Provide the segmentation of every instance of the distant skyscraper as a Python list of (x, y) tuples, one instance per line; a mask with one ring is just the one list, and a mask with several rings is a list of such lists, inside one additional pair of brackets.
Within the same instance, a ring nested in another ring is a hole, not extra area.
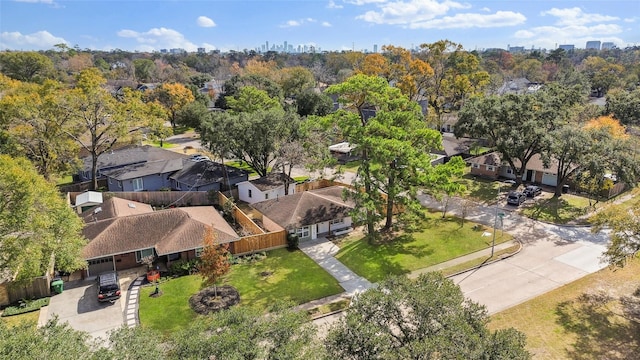
[(200, 47), (198, 48), (197, 49), (197, 53), (202, 54), (206, 53), (206, 49), (204, 47)]
[(612, 49), (616, 47), (614, 43), (612, 42), (603, 42), (601, 48), (603, 50), (608, 49)]
[(571, 44), (563, 44), (565, 45), (560, 45), (558, 46), (559, 48), (564, 50), (568, 52), (571, 51), (573, 51), (575, 49), (575, 45)]
[(284, 52), (288, 52), (288, 46), (287, 41), (284, 41), (284, 45), (283, 50)]
[(600, 50), (601, 42), (599, 41), (587, 41), (586, 44), (586, 49), (591, 49)]
[(268, 40), (267, 42), (266, 40), (266, 50), (267, 52), (270, 51), (269, 44)]
[(379, 45), (375, 44), (373, 46), (373, 52), (376, 53), (378, 52), (378, 46)]

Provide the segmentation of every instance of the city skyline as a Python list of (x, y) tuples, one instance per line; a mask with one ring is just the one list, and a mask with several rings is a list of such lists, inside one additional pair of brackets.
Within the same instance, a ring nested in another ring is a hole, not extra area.
[(556, 1), (545, 0), (536, 2), (491, 0), (462, 2), (443, 0), (320, 0), (301, 1), (271, 0), (233, 1), (102, 1), (0, 0), (0, 50), (47, 50), (62, 42), (70, 47), (107, 51), (118, 49), (129, 51), (154, 52), (163, 49), (183, 49), (188, 52), (196, 52), (200, 48), (223, 51), (272, 50), (267, 42), (286, 51), (304, 49), (335, 51), (350, 50), (375, 52), (385, 45), (413, 48), (423, 44), (445, 39), (462, 44), (467, 50), (495, 48), (521, 47), (527, 49), (553, 49), (564, 44), (573, 44), (577, 48), (585, 48), (587, 41), (598, 41), (620, 47), (640, 44), (640, 2), (630, 0)]

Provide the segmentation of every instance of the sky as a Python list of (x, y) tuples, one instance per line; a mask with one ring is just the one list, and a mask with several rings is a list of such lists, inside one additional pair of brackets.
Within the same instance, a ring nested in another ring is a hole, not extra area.
[(0, 50), (47, 50), (62, 42), (71, 47), (108, 51), (116, 49), (146, 52), (177, 48), (193, 51), (200, 47), (210, 50), (230, 51), (259, 50), (268, 42), (270, 47), (274, 45), (313, 46), (317, 49), (332, 51), (348, 50), (373, 51), (375, 46), (392, 45), (408, 48), (445, 39), (461, 44), (468, 50), (520, 46), (538, 49), (554, 49), (561, 44), (573, 44), (577, 48), (585, 48), (586, 41), (593, 40), (612, 42), (619, 47), (640, 45), (640, 0), (494, 0), (490, 1), (422, 0), (138, 0), (121, 1), (115, 0), (0, 0)]

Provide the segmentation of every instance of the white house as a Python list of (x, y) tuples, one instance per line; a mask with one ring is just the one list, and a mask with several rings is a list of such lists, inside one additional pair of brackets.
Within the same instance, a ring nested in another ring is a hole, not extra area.
[(267, 200), (274, 199), (285, 196), (285, 181), (288, 185), (289, 189), (288, 194), (290, 195), (295, 193), (295, 181), (284, 173), (270, 173), (265, 176), (258, 179), (237, 183), (239, 198), (240, 200), (251, 204)]
[(324, 236), (344, 234), (351, 230), (352, 223), (351, 212), (355, 206), (353, 202), (342, 198), (344, 187), (332, 186), (303, 192), (279, 198), (264, 201), (250, 205), (271, 220), (291, 233), (296, 233), (302, 241)]

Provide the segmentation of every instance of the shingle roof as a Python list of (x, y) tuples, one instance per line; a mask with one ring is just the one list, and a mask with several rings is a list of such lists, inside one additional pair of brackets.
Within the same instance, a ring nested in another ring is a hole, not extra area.
[[(534, 154), (531, 158), (527, 163), (526, 169), (540, 172), (544, 172), (557, 173), (558, 167), (558, 161), (552, 158), (549, 163), (549, 167), (545, 167), (540, 154)], [(500, 166), (504, 165), (501, 159), (500, 153), (496, 152), (492, 152), (487, 154), (465, 160), (469, 163), (474, 163), (482, 165), (487, 165)], [(513, 164), (517, 167), (521, 166), (520, 161), (516, 159)]]
[(152, 161), (126, 166), (125, 167), (109, 171), (103, 171), (102, 173), (107, 176), (116, 180), (126, 180), (150, 175), (171, 173), (179, 170), (183, 168), (183, 159), (171, 159), (167, 160), (162, 160)]
[[(140, 146), (126, 147), (103, 154), (98, 157), (98, 168), (99, 170), (146, 162), (150, 162), (159, 160), (178, 159), (186, 158), (189, 156), (175, 152), (155, 147), (148, 145)], [(83, 170), (87, 171), (91, 170), (92, 161), (91, 156), (83, 157)]]
[(162, 210), (149, 213), (119, 217), (88, 223), (82, 233), (91, 241), (83, 248), (83, 255), (85, 259), (90, 259), (150, 248), (155, 248), (158, 255), (163, 255), (197, 248), (203, 246), (203, 238), (207, 227), (212, 225), (219, 243), (226, 243), (234, 241), (240, 237), (213, 207), (191, 207)]
[(298, 193), (274, 199), (252, 204), (251, 206), (284, 228), (297, 228), (336, 219), (347, 217), (355, 204), (351, 201), (342, 199), (344, 188), (337, 186), (325, 188)]
[(83, 212), (80, 216), (85, 222), (98, 221), (106, 219), (135, 215), (153, 212), (153, 209), (150, 205), (130, 200), (128, 200), (116, 197), (111, 197), (103, 202), (102, 204), (91, 208)]
[(469, 163), (473, 163), (482, 165), (501, 166), (502, 164), (501, 158), (499, 153), (497, 152), (492, 152), (483, 155), (472, 158), (465, 160)]
[(288, 178), (288, 183), (291, 184), (295, 181), (290, 177), (283, 173), (276, 173), (272, 172), (263, 177), (256, 179), (250, 181), (254, 186), (263, 192), (281, 187), (283, 187), (285, 179)]
[[(201, 161), (199, 162), (187, 161), (181, 170), (170, 176), (170, 178), (188, 186), (192, 186), (196, 184), (199, 186), (203, 186), (214, 183), (224, 183), (224, 173), (222, 164), (211, 161)], [(248, 176), (248, 172), (228, 165), (226, 167), (229, 179), (239, 177)]]

